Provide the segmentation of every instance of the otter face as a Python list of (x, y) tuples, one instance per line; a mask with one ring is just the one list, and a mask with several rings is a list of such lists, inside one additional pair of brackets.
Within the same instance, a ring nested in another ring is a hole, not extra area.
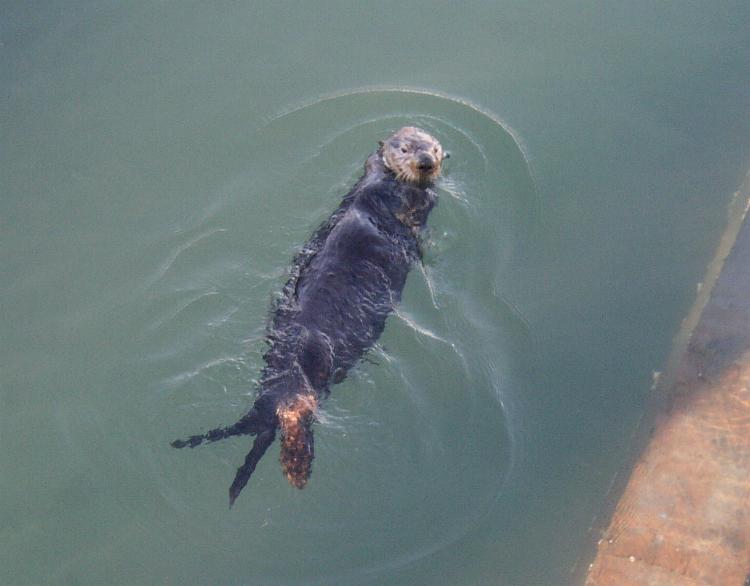
[(381, 144), (381, 150), (384, 163), (387, 168), (393, 172), (398, 180), (411, 183), (422, 184), (429, 183), (435, 180), (440, 174), (442, 162), (447, 156), (439, 142), (429, 134), (416, 127), (403, 127)]

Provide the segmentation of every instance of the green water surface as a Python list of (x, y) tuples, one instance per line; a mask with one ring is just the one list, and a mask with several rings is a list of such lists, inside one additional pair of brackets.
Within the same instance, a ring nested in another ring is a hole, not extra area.
[[(750, 161), (750, 2), (739, 1), (310, 2), (74, 1), (68, 2), (3, 2), (0, 15), (0, 585), (200, 584), (213, 585), (435, 585), (564, 586), (585, 567), (613, 477), (627, 461), (633, 432), (646, 404), (653, 372), (661, 368), (726, 222), (727, 207)], [(285, 483), (273, 446), (231, 511), (226, 491), (250, 444), (238, 437), (190, 451), (169, 448), (172, 439), (234, 421), (251, 405), (262, 363), (264, 329), (271, 299), (286, 279), (290, 258), (356, 180), (377, 141), (407, 123), (432, 132), (451, 153), (431, 220), (424, 266), (412, 270), (403, 299), (377, 346), (325, 403), (317, 425), (314, 473), (304, 492)]]

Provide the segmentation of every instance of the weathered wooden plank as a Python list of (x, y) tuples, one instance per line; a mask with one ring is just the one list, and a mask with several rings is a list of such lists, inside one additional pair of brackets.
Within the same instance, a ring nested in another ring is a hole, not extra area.
[(656, 391), (662, 398), (649, 443), (637, 461), (605, 534), (598, 542), (595, 561), (589, 566), (585, 586), (742, 586), (749, 583), (750, 565), (750, 226), (745, 213), (750, 184), (750, 175), (742, 190), (743, 209), (734, 217), (706, 280), (715, 284), (698, 302), (692, 316), (686, 320), (686, 333), (676, 342), (676, 351)]

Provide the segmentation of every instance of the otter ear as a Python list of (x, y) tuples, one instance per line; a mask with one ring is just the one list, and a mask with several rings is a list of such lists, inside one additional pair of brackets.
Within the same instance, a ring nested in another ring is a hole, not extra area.
[(449, 151), (445, 151), (443, 154), (443, 158), (444, 160), (450, 158), (451, 155)]
[(380, 140), (378, 142), (380, 148), (382, 148), (384, 145), (384, 141)]

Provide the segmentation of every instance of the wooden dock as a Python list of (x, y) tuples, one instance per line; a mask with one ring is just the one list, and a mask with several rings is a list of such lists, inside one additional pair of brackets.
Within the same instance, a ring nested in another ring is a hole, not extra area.
[(655, 388), (657, 407), (647, 423), (648, 440), (634, 467), (607, 528), (596, 547), (596, 556), (585, 576), (585, 586), (750, 586), (750, 227), (746, 212), (750, 187), (750, 175), (737, 196), (727, 232), (706, 277), (700, 297), (684, 326), (666, 370)]

